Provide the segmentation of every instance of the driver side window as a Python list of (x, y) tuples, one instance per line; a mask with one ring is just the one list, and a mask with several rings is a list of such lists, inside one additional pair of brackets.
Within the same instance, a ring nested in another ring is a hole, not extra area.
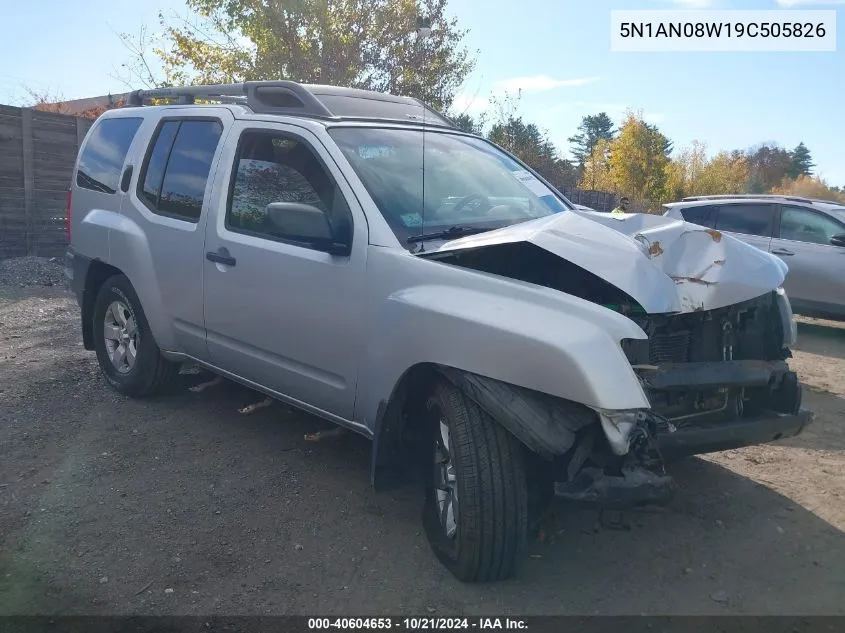
[(291, 135), (267, 131), (247, 131), (241, 136), (233, 172), (233, 178), (225, 223), (229, 230), (272, 239), (285, 238), (269, 215), (267, 207), (272, 203), (293, 202), (311, 206), (323, 212), (326, 216), (334, 234), (351, 236), (351, 213), (340, 190), (321, 162), (305, 142)]

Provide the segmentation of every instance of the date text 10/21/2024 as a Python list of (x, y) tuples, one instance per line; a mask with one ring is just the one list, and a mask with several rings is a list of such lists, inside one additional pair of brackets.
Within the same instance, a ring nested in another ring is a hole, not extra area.
[(526, 621), (520, 618), (502, 617), (453, 618), (443, 617), (405, 617), (401, 618), (308, 618), (308, 630), (379, 630), (422, 631), (471, 630), (524, 630), (528, 629)]

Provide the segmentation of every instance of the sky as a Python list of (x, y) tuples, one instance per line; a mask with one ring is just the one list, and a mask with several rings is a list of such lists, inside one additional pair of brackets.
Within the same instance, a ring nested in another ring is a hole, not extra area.
[[(845, 186), (845, 62), (845, 42), (839, 28), (836, 52), (756, 52), (623, 53), (610, 51), (610, 10), (621, 9), (717, 8), (722, 9), (837, 9), (837, 18), (845, 17), (845, 0), (485, 0), (449, 0), (449, 11), (457, 17), (461, 27), (470, 29), (464, 43), (477, 54), (477, 65), (456, 99), (455, 109), (473, 114), (485, 109), (490, 95), (522, 89), (520, 114), (543, 128), (566, 157), (571, 137), (583, 116), (605, 111), (618, 123), (627, 109), (639, 110), (681, 149), (695, 140), (704, 142), (711, 153), (773, 142), (790, 149), (802, 141), (811, 150), (817, 173), (832, 185)], [(29, 0), (0, 0), (0, 104), (26, 105), (27, 88), (67, 99), (123, 92), (128, 88), (120, 79), (121, 65), (130, 57), (116, 34), (123, 32), (136, 33), (143, 24), (153, 33), (159, 30), (158, 13), (186, 15), (184, 0)], [(33, 37), (32, 24), (38, 24), (38, 37)]]

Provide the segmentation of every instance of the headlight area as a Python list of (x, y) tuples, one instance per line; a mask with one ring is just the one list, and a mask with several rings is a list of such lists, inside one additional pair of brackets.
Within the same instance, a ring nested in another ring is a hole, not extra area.
[(788, 349), (793, 347), (797, 341), (797, 327), (787, 294), (783, 287), (779, 287), (776, 291), (776, 302), (780, 318), (783, 337), (783, 347)]
[(796, 375), (786, 364), (795, 336), (791, 307), (782, 288), (756, 298), (723, 308), (678, 314), (627, 314), (646, 334), (648, 339), (624, 339), (620, 344), (649, 401), (650, 408), (633, 410), (591, 409), (600, 423), (579, 432), (578, 441), (556, 473), (555, 494), (571, 500), (590, 501), (613, 506), (666, 502), (672, 495), (674, 484), (664, 471), (664, 459), (710, 452), (768, 442), (799, 434), (813, 416), (801, 409), (801, 389)]
[[(603, 507), (624, 508), (648, 504), (662, 505), (670, 501), (677, 487), (673, 479), (665, 473), (663, 459), (658, 446), (659, 417), (649, 410), (613, 410), (593, 409), (600, 421), (600, 426), (593, 426), (579, 438), (579, 442), (568, 457), (565, 470), (560, 471), (554, 485), (556, 496), (572, 501), (595, 503)], [(605, 437), (596, 437), (600, 433)]]

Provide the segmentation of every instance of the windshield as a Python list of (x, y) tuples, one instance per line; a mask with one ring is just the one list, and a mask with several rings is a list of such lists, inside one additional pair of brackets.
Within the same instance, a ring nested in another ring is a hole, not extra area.
[(830, 211), (836, 218), (845, 223), (845, 207), (841, 208), (831, 208)]
[(403, 243), (414, 236), (437, 233), (456, 227), (468, 230), (488, 230), (565, 211), (569, 208), (553, 191), (518, 163), (489, 143), (474, 137), (417, 130), (356, 127), (329, 128), (329, 133), (344, 153), (393, 231)]

